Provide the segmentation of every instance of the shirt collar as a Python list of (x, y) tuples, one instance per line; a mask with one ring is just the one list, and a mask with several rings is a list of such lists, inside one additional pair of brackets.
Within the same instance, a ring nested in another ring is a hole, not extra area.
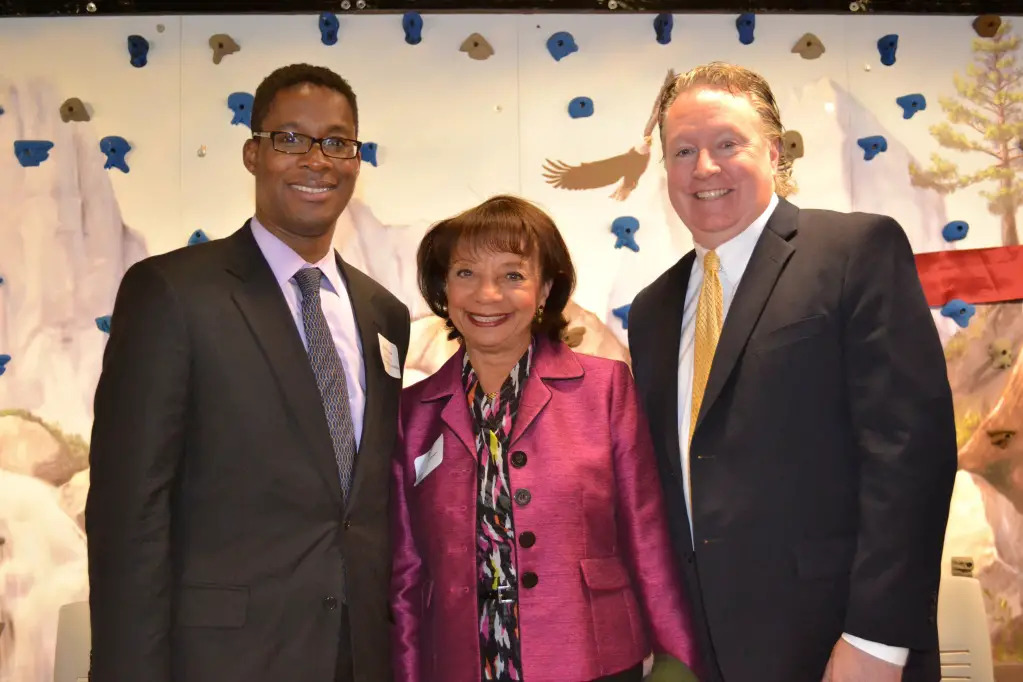
[(344, 288), (335, 256), (334, 250), (330, 249), (326, 255), (316, 263), (309, 263), (264, 226), (253, 216), (250, 222), (253, 235), (260, 249), (272, 270), (278, 285), (282, 287), (291, 280), (300, 269), (308, 267), (318, 267), (326, 277), (332, 291), (339, 294)]
[[(744, 230), (715, 249), (720, 262), (720, 270), (729, 281), (734, 282), (739, 281), (752, 255), (754, 248), (768, 221), (779, 203), (778, 194), (772, 193), (768, 206), (761, 215)], [(698, 267), (703, 268), (703, 258), (709, 250), (695, 243), (695, 248)]]

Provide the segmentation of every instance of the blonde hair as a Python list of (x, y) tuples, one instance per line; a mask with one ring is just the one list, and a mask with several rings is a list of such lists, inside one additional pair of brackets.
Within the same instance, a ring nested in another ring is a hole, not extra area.
[(712, 62), (693, 69), (676, 77), (664, 90), (659, 106), (658, 119), (662, 148), (665, 142), (665, 132), (664, 125), (667, 112), (679, 96), (684, 92), (697, 87), (704, 87), (726, 91), (736, 96), (744, 96), (749, 100), (760, 119), (762, 131), (769, 143), (775, 145), (779, 152), (778, 166), (774, 174), (774, 187), (777, 194), (784, 197), (796, 192), (797, 188), (792, 176), (792, 158), (785, 154), (782, 139), (784, 131), (778, 106), (768, 83), (760, 74), (740, 66), (721, 62)]

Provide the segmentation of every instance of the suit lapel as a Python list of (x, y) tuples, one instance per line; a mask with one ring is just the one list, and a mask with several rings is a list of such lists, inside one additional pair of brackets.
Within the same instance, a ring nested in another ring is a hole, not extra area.
[(696, 425), (697, 429), (710, 408), (718, 397), (737, 363), (786, 263), (795, 249), (788, 240), (794, 231), (798, 210), (795, 206), (782, 199), (769, 220), (757, 242), (729, 309), (715, 353)]
[(344, 279), (351, 302), (361, 345), (366, 378), (366, 403), (362, 434), (358, 448), (360, 452), (365, 447), (379, 425), (380, 412), (381, 403), (383, 388), (388, 377), (383, 365), (378, 335), (384, 327), (378, 317), (378, 309), (374, 304), (374, 295), (358, 277), (354, 277), (350, 266), (337, 255), (337, 263)]
[(282, 392), (286, 409), (292, 414), (309, 446), (304, 451), (334, 496), (340, 504), (340, 492), (333, 449), (319, 391), (304, 347), (290, 311), (271, 269), (263, 257), (247, 223), (245, 227), (230, 238), (235, 248), (235, 258), (227, 269), (241, 280), (232, 296), (264, 354)]
[[(374, 303), (374, 292), (367, 286), (360, 274), (336, 255), (337, 264), (343, 278), (352, 306), (361, 344), (366, 385), (365, 394), (365, 404), (361, 436), (354, 465), (352, 486), (348, 499), (350, 506), (357, 499), (367, 474), (366, 469), (368, 465), (364, 453), (375, 453), (380, 449), (377, 443), (386, 428), (394, 429), (393, 416), (396, 410), (386, 407), (392, 391), (388, 391), (388, 383), (395, 380), (387, 374), (382, 360), (378, 335), (384, 327), (379, 318), (379, 309)], [(389, 420), (386, 425), (382, 420)]]
[[(657, 299), (665, 302), (661, 311), (653, 321), (653, 327), (644, 333), (655, 341), (649, 361), (649, 374), (654, 380), (650, 382), (652, 388), (649, 406), (651, 423), (657, 425), (661, 431), (662, 446), (681, 493), (684, 480), (682, 468), (678, 426), (678, 367), (685, 296), (696, 253), (691, 251), (672, 267), (665, 282), (665, 289)], [(655, 378), (665, 372), (664, 381)]]

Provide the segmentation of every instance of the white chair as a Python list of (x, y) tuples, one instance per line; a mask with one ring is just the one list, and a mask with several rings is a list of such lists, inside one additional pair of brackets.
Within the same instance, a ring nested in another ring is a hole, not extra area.
[(972, 576), (973, 562), (970, 558), (953, 557), (950, 564), (944, 566), (938, 595), (937, 616), (942, 682), (994, 682), (994, 677), (990, 638), (981, 586), (978, 580)]
[(91, 633), (89, 605), (87, 601), (65, 604), (59, 609), (53, 682), (88, 682), (90, 669)]

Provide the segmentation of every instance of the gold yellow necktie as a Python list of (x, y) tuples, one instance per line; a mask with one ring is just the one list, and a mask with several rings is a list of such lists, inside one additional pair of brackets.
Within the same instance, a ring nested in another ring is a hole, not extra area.
[(692, 402), (689, 433), (690, 444), (695, 429), (718, 340), (720, 336), (723, 323), (723, 296), (719, 275), (720, 261), (715, 251), (708, 251), (704, 258), (704, 274), (696, 311), (694, 367), (692, 390)]

